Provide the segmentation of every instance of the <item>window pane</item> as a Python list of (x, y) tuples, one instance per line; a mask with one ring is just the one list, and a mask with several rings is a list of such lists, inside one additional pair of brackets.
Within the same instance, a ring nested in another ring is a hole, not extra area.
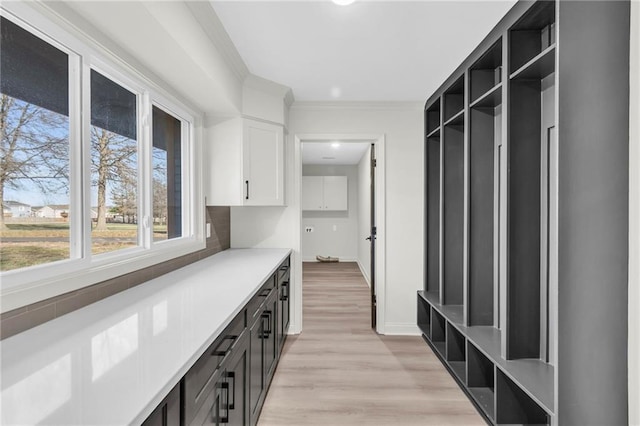
[(138, 245), (138, 204), (137, 200), (138, 166), (136, 95), (125, 89), (92, 69), (91, 74), (91, 144), (92, 206), (91, 210), (92, 226), (92, 254), (109, 252)]
[(68, 55), (6, 19), (1, 17), (0, 66), (0, 197), (2, 203), (2, 214), (0, 218), (0, 272), (67, 259), (70, 255), (69, 212), (69, 176), (70, 164), (68, 111), (69, 107)]
[(182, 203), (181, 128), (182, 124), (180, 120), (154, 106), (153, 111), (153, 203), (154, 241), (158, 241), (182, 237)]

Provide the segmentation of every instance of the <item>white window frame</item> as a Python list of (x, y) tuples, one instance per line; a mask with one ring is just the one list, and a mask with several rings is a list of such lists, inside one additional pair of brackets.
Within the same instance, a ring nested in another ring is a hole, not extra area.
[[(201, 184), (201, 170), (202, 116), (180, 99), (173, 96), (76, 29), (52, 16), (47, 16), (28, 2), (7, 2), (0, 7), (1, 15), (69, 55), (69, 95), (70, 185), (70, 259), (0, 273), (0, 309), (2, 313), (82, 288), (182, 256), (205, 248), (204, 227), (204, 201)], [(138, 185), (138, 240), (139, 246), (91, 256), (91, 171), (90, 73), (92, 69), (137, 95)], [(154, 243), (149, 217), (152, 207), (152, 106), (158, 107), (181, 121), (182, 125), (183, 228), (181, 237)]]

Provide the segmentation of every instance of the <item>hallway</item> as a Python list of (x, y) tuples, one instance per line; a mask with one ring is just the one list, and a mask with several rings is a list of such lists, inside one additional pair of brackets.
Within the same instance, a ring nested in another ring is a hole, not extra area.
[(483, 420), (426, 344), (420, 337), (390, 336), (378, 336), (370, 327), (369, 289), (356, 263), (305, 263), (303, 271), (303, 290), (304, 310), (303, 333), (298, 336), (289, 336), (263, 408), (259, 426), (302, 425), (485, 425)]

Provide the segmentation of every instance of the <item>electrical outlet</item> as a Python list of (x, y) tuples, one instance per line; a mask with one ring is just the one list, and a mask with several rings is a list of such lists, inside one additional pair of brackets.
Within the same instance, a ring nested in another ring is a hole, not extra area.
[(211, 236), (211, 223), (206, 223), (206, 238), (210, 238)]
[(337, 231), (337, 225), (334, 224), (333, 226), (333, 230), (334, 232)]
[(314, 232), (314, 227), (310, 226), (306, 226), (308, 227), (305, 227), (305, 231), (306, 233), (310, 233)]

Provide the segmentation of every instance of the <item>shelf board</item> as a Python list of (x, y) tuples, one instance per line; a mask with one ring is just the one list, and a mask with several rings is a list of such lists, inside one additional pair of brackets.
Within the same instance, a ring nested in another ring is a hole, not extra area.
[(471, 388), (467, 388), (469, 392), (488, 417), (495, 421), (494, 405), (495, 397), (494, 390), (490, 388), (478, 387)]
[(447, 361), (450, 367), (454, 372), (460, 380), (466, 383), (466, 361)]
[(555, 43), (547, 48), (516, 71), (509, 76), (513, 80), (539, 80), (554, 72), (555, 66)]
[(439, 304), (439, 293), (437, 292), (432, 292), (418, 291), (419, 296), (424, 300), (428, 302), (430, 305)]
[[(418, 292), (427, 302), (475, 346), (481, 352), (513, 381), (517, 384), (535, 401), (544, 409), (550, 413), (554, 413), (554, 367), (537, 359), (504, 360), (501, 353), (501, 331), (491, 326), (479, 326), (465, 327), (463, 320), (464, 309), (462, 305), (440, 305), (437, 295), (430, 293)], [(442, 354), (445, 355), (444, 348)]]
[(473, 345), (477, 348), (510, 378), (516, 383), (534, 400), (550, 413), (554, 413), (554, 367), (537, 359), (504, 360), (501, 355), (501, 334), (499, 330), (490, 326), (476, 326), (466, 328), (463, 333)]
[(464, 124), (464, 109), (462, 109), (455, 114), (444, 123), (444, 126), (449, 126), (460, 125)]
[(439, 126), (433, 130), (429, 133), (426, 135), (427, 139), (436, 136), (438, 136), (440, 132), (440, 128)]
[[(462, 305), (441, 305), (439, 302), (439, 294), (437, 293), (420, 291), (417, 293), (425, 300), (439, 313), (449, 322), (457, 326), (463, 326), (464, 320), (464, 310)], [(463, 331), (462, 334), (466, 334)]]
[(499, 83), (470, 104), (470, 108), (494, 108), (502, 103), (502, 83)]

